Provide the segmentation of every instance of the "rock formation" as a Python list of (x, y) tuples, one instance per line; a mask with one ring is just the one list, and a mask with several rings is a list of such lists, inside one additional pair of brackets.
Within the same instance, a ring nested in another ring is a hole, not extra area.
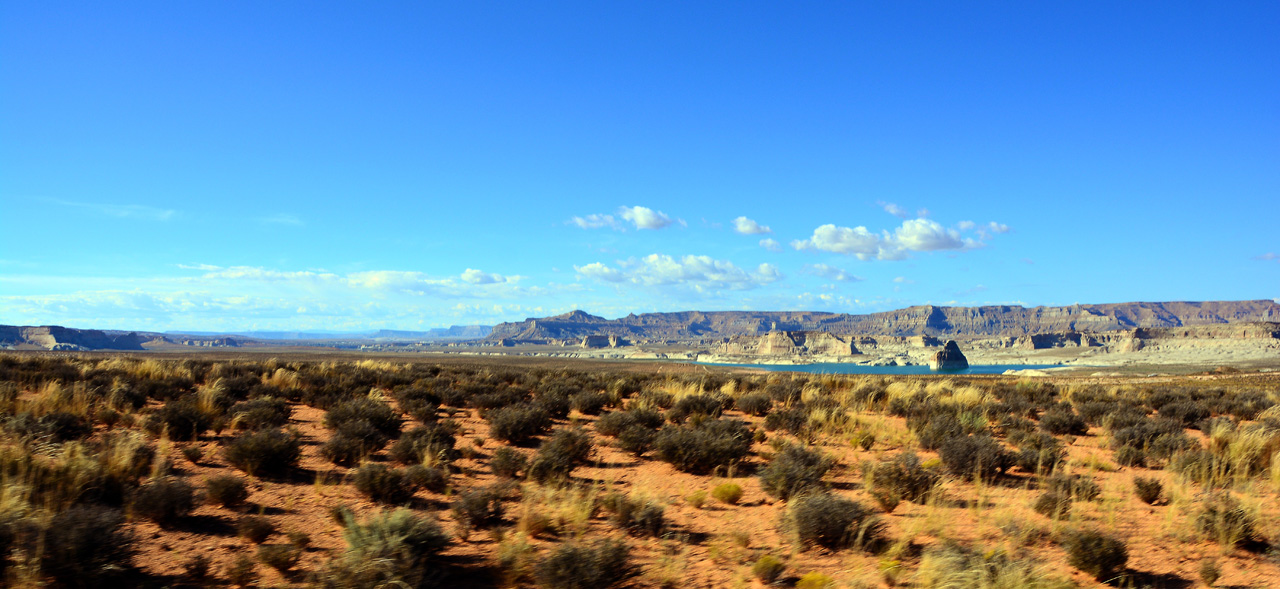
[(967, 359), (963, 354), (954, 340), (948, 340), (943, 350), (936, 352), (930, 361), (930, 369), (935, 371), (962, 370), (970, 367)]

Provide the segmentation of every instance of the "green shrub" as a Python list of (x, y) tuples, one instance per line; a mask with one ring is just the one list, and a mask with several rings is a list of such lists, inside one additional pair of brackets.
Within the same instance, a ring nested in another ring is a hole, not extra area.
[(735, 407), (744, 413), (756, 416), (767, 416), (772, 409), (773, 402), (768, 393), (762, 391), (745, 393), (735, 401)]
[(697, 424), (676, 427), (668, 426), (659, 431), (654, 441), (659, 457), (679, 470), (697, 474), (736, 464), (749, 454), (753, 440), (750, 431), (742, 421), (728, 419), (708, 419)]
[(620, 493), (612, 493), (603, 498), (601, 504), (603, 508), (611, 514), (610, 519), (611, 523), (617, 527), (636, 535), (661, 536), (666, 526), (665, 511), (661, 505), (652, 501), (641, 501), (632, 499)]
[(1133, 480), (1136, 494), (1140, 500), (1149, 505), (1154, 505), (1160, 501), (1163, 493), (1163, 487), (1160, 481), (1154, 478), (1136, 477)]
[(769, 431), (783, 430), (798, 436), (802, 435), (808, 431), (809, 421), (809, 408), (801, 405), (773, 411), (767, 415), (763, 424), (765, 429)]
[(678, 400), (667, 412), (667, 419), (674, 423), (679, 424), (696, 415), (711, 418), (717, 418), (722, 414), (727, 398), (719, 394), (700, 394), (686, 396)]
[(277, 530), (275, 524), (265, 517), (255, 516), (246, 516), (241, 518), (237, 524), (237, 532), (240, 537), (255, 544), (262, 544), (274, 534)]
[(788, 445), (771, 460), (768, 465), (761, 469), (759, 475), (763, 490), (770, 495), (780, 499), (786, 500), (800, 493), (822, 487), (822, 478), (834, 465), (834, 460), (815, 450), (796, 445)]
[(135, 515), (153, 521), (162, 526), (167, 526), (188, 515), (195, 507), (195, 492), (191, 485), (180, 479), (166, 476), (143, 484), (134, 493), (131, 510)]
[(1124, 445), (1115, 450), (1115, 456), (1117, 463), (1123, 466), (1136, 467), (1144, 467), (1146, 464), (1146, 453), (1140, 449), (1130, 445)]
[(186, 459), (193, 464), (198, 464), (204, 455), (203, 450), (200, 446), (192, 445), (183, 448), (181, 452)]
[(276, 570), (286, 576), (298, 563), (301, 557), (301, 550), (294, 545), (262, 545), (258, 547), (257, 554), (258, 560)]
[(914, 581), (920, 587), (926, 589), (1069, 589), (1077, 586), (1066, 579), (1054, 577), (1032, 562), (1013, 559), (1002, 550), (977, 552), (950, 545), (927, 549)]
[(607, 406), (611, 403), (611, 399), (606, 393), (595, 391), (584, 391), (569, 396), (570, 405), (572, 409), (586, 415), (598, 415)]
[(661, 413), (655, 410), (642, 408), (623, 411), (614, 411), (601, 416), (594, 424), (594, 428), (599, 434), (611, 437), (618, 437), (622, 431), (631, 426), (640, 426), (652, 430), (656, 430), (663, 425), (665, 419)]
[(857, 502), (828, 494), (823, 493), (806, 495), (795, 498), (787, 508), (787, 519), (802, 545), (817, 545), (832, 549), (855, 547), (875, 550), (883, 543), (885, 530), (883, 522), (868, 508)]
[(526, 445), (540, 435), (544, 434), (551, 426), (551, 418), (547, 411), (537, 405), (526, 403), (491, 410), (486, 416), (490, 426), (490, 434), (495, 438), (516, 445)]
[(888, 460), (878, 462), (868, 468), (868, 483), (870, 494), (883, 504), (896, 504), (896, 500), (904, 500), (919, 504), (927, 500), (941, 477), (935, 469), (925, 468), (915, 452), (905, 451)]
[(442, 468), (419, 465), (411, 465), (404, 470), (404, 478), (407, 485), (415, 489), (423, 489), (437, 494), (446, 492), (450, 485), (450, 479), (448, 471)]
[(737, 504), (741, 499), (743, 495), (743, 490), (740, 485), (733, 483), (724, 483), (713, 488), (711, 495), (720, 502), (731, 505)]
[[(378, 451), (386, 442), (385, 438), (377, 435), (370, 437), (342, 432), (336, 433), (320, 447), (320, 454), (335, 465), (348, 467), (357, 464), (368, 456)], [(371, 428), (365, 421), (360, 423)]]
[(324, 420), (325, 426), (332, 430), (339, 431), (353, 427), (361, 421), (366, 422), (375, 431), (388, 440), (399, 437), (402, 420), (387, 403), (371, 398), (360, 398), (339, 404), (328, 411)]
[(771, 585), (778, 581), (782, 574), (786, 570), (787, 566), (781, 559), (767, 554), (760, 557), (752, 566), (752, 574), (764, 584)]
[(795, 589), (831, 589), (835, 587), (836, 583), (835, 579), (817, 571), (804, 574), (795, 582)]
[(1108, 581), (1116, 578), (1124, 571), (1128, 558), (1127, 549), (1124, 543), (1118, 539), (1100, 532), (1091, 530), (1081, 530), (1066, 533), (1062, 543), (1068, 555), (1068, 564), (1093, 576), (1100, 581)]
[(1015, 465), (1027, 472), (1031, 473), (1052, 472), (1066, 459), (1066, 449), (1062, 442), (1052, 435), (1041, 432), (1037, 432), (1033, 434), (1011, 434), (1008, 440), (1019, 449), (1014, 457)]
[(1060, 520), (1066, 519), (1070, 514), (1072, 503), (1072, 499), (1070, 495), (1064, 495), (1053, 491), (1049, 491), (1040, 495), (1033, 504), (1033, 509), (1037, 512), (1051, 519)]
[(518, 477), (521, 472), (526, 470), (528, 463), (527, 458), (520, 452), (508, 447), (500, 447), (494, 451), (489, 463), (490, 468), (494, 475), (500, 478), (514, 479)]
[(1101, 488), (1093, 479), (1079, 475), (1056, 474), (1045, 479), (1044, 488), (1049, 492), (1076, 500), (1093, 501), (1101, 495)]
[(1088, 426), (1085, 420), (1074, 412), (1069, 406), (1059, 405), (1043, 413), (1040, 419), (1040, 427), (1045, 431), (1054, 435), (1083, 435), (1087, 433)]
[(246, 555), (239, 555), (229, 563), (225, 571), (225, 577), (230, 584), (243, 587), (247, 587), (253, 585), (257, 580), (259, 575), (256, 570), (256, 564), (253, 559)]
[(156, 436), (166, 433), (170, 439), (177, 441), (190, 441), (212, 428), (217, 416), (206, 412), (200, 408), (196, 395), (188, 395), (167, 403), (148, 418), (143, 427), (150, 433)]
[(277, 476), (282, 475), (295, 467), (301, 455), (300, 442), (297, 435), (277, 430), (260, 430), (240, 435), (230, 442), (223, 450), (224, 458), (233, 466), (249, 474), (257, 476)]
[(1256, 532), (1257, 525), (1256, 518), (1227, 493), (1223, 492), (1214, 494), (1205, 500), (1196, 516), (1195, 523), (1197, 529), (1211, 539), (1226, 547), (1232, 548), (1255, 543), (1258, 539)]
[(500, 495), (496, 490), (483, 488), (462, 492), (453, 503), (451, 508), (452, 514), (460, 529), (465, 532), (492, 527), (502, 523), (504, 511)]
[(544, 442), (528, 465), (528, 477), (540, 483), (568, 480), (575, 467), (586, 463), (592, 452), (592, 443), (590, 438), (584, 431), (576, 429), (560, 429)]
[(396, 586), (421, 587), (437, 579), (441, 569), (431, 563), (448, 544), (449, 538), (436, 521), (416, 514), (405, 508), (389, 512), (383, 512), (359, 523), (347, 516), (348, 520), (343, 533), (348, 548), (323, 572), (321, 587), (391, 587)]
[(1221, 569), (1217, 562), (1211, 558), (1202, 560), (1198, 569), (1199, 577), (1205, 585), (1211, 587), (1215, 585), (1221, 575)]
[(353, 483), (358, 491), (376, 502), (397, 505), (407, 503), (413, 498), (416, 488), (402, 470), (391, 468), (384, 464), (376, 463), (366, 463), (356, 470), (353, 477)]
[(124, 518), (120, 511), (97, 506), (85, 505), (72, 507), (53, 516), (42, 529), (43, 544), (29, 553), (39, 555), (40, 572), (53, 580), (57, 586), (69, 587), (86, 586), (113, 586), (122, 574), (132, 570), (131, 560), (134, 552), (133, 538), (124, 526)]
[(637, 457), (642, 456), (652, 448), (659, 432), (639, 424), (628, 426), (619, 433), (617, 443), (619, 448)]
[(547, 589), (603, 589), (620, 586), (637, 573), (630, 561), (629, 549), (624, 542), (613, 540), (605, 540), (593, 545), (564, 544), (556, 548), (535, 567), (535, 577), (540, 587)]
[(253, 429), (276, 428), (283, 426), (288, 422), (292, 411), (288, 403), (283, 399), (266, 397), (237, 403), (229, 409), (228, 414), (231, 419), (231, 426), (237, 429)]
[(390, 459), (403, 464), (414, 464), (425, 463), (430, 464), (449, 463), (457, 458), (459, 452), (455, 449), (456, 441), (457, 423), (452, 421), (443, 421), (416, 427), (402, 435), (392, 446), (388, 454)]
[(952, 439), (942, 444), (939, 450), (939, 455), (944, 465), (952, 475), (966, 478), (976, 476), (986, 481), (994, 480), (1013, 464), (1013, 456), (995, 440), (989, 436), (971, 435)]

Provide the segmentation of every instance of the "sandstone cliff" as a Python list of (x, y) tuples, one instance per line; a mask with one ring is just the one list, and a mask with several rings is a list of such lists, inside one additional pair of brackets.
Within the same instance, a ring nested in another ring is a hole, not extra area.
[(0, 346), (10, 348), (42, 348), (48, 350), (143, 350), (142, 344), (148, 339), (136, 333), (106, 332), (98, 330), (86, 330), (52, 326), (27, 327), (11, 326), (0, 326)]

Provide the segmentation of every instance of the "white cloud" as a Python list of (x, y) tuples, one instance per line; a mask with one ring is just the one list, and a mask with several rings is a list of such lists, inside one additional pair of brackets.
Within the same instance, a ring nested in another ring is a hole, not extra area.
[(508, 278), (496, 273), (486, 273), (479, 270), (468, 268), (461, 275), (461, 279), (465, 282), (472, 284), (494, 284), (508, 281)]
[(972, 230), (976, 225), (973, 221), (962, 221), (957, 224), (957, 228), (962, 231)]
[(582, 229), (592, 229), (605, 227), (618, 228), (617, 222), (612, 215), (602, 214), (591, 214), (584, 217), (574, 217), (568, 222)]
[(654, 230), (663, 228), (669, 225), (673, 222), (670, 217), (662, 212), (653, 210), (643, 206), (625, 207), (619, 208), (619, 214), (621, 218), (631, 223), (638, 229), (647, 229)]
[(767, 234), (772, 232), (770, 227), (761, 225), (755, 221), (744, 216), (740, 216), (733, 220), (735, 232), (745, 235)]
[(298, 217), (294, 215), (282, 213), (270, 216), (258, 218), (257, 222), (265, 224), (289, 225), (298, 226), (304, 225), (304, 222)]
[(708, 256), (688, 255), (679, 258), (663, 254), (652, 254), (637, 260), (633, 259), (618, 263), (619, 268), (613, 268), (598, 262), (574, 268), (581, 276), (609, 282), (625, 282), (641, 286), (685, 286), (701, 292), (712, 290), (744, 290), (781, 280), (782, 275), (776, 266), (767, 263), (761, 264), (752, 272), (738, 267), (729, 261), (712, 259)]
[(805, 265), (805, 271), (810, 274), (841, 282), (854, 282), (863, 281), (864, 278), (850, 274), (844, 270), (824, 264)]
[(905, 221), (891, 233), (887, 231), (877, 234), (862, 226), (851, 228), (828, 224), (818, 227), (809, 239), (792, 241), (792, 247), (798, 250), (816, 250), (855, 256), (862, 260), (901, 260), (909, 258), (909, 252), (920, 252), (975, 249), (986, 245), (980, 241), (963, 237), (957, 230), (945, 228), (935, 221), (921, 218)]
[(1007, 225), (999, 223), (993, 221), (988, 224), (988, 228), (993, 232), (998, 234), (1002, 234), (1006, 233), (1010, 231), (1010, 227)]
[(1280, 261), (1280, 256), (1273, 252), (1269, 252), (1256, 257), (1255, 258), (1256, 260), (1265, 261), (1274, 261), (1272, 260)]
[(887, 213), (904, 219), (909, 217), (909, 213), (904, 209), (896, 204), (883, 201), (878, 201), (877, 204), (883, 208)]
[(782, 248), (780, 243), (774, 239), (770, 238), (766, 238), (759, 241), (759, 245), (763, 248), (770, 251), (775, 252), (780, 252)]
[(914, 284), (915, 281), (906, 278), (902, 276), (898, 276), (893, 279), (893, 282), (899, 284)]
[(134, 218), (157, 221), (167, 221), (176, 217), (178, 212), (171, 209), (163, 209), (149, 206), (132, 204), (121, 205), (117, 204), (79, 202), (48, 198), (42, 200), (64, 206), (82, 209), (103, 215), (120, 218)]

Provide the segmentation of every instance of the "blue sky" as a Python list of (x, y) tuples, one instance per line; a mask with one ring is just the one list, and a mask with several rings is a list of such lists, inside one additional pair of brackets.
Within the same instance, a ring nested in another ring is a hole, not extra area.
[(927, 304), (1048, 304), (1280, 298), (1280, 4), (1273, 2), (1191, 3), (555, 3), (98, 3), (4, 2), (0, 18), (0, 323), (157, 330), (421, 328), (514, 320), (580, 309), (609, 317), (649, 311), (756, 309), (867, 312)]

